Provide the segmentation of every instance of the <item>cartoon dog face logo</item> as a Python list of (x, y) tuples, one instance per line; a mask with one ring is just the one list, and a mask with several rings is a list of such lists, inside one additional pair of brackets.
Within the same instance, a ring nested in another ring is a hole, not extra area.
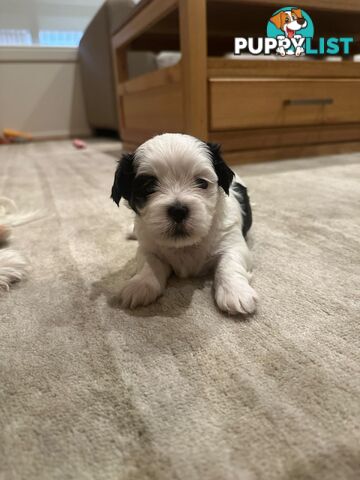
[(276, 27), (284, 32), (286, 37), (293, 38), (297, 32), (307, 26), (307, 22), (303, 16), (301, 9), (294, 9), (287, 11), (281, 11), (269, 19), (271, 23), (272, 22)]
[(300, 56), (305, 54), (305, 40), (309, 37), (313, 38), (313, 25), (310, 17), (305, 11), (294, 7), (285, 7), (274, 14), (270, 19), (268, 23), (267, 32), (269, 37), (277, 38), (278, 42), (278, 48), (276, 49), (276, 53), (282, 56), (291, 55)]

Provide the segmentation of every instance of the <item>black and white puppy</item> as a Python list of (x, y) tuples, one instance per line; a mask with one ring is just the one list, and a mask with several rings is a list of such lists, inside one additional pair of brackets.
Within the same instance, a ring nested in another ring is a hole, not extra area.
[(252, 214), (247, 190), (222, 159), (219, 145), (205, 143), (189, 135), (177, 134), (161, 134), (145, 142), (132, 154), (124, 154), (118, 164), (112, 189), (111, 197), (118, 206), (122, 197), (136, 213), (134, 231), (139, 242), (138, 255), (139, 260), (138, 273), (121, 289), (122, 306), (132, 308), (153, 303), (164, 291), (168, 278), (172, 272), (181, 277), (202, 275), (211, 269), (215, 270), (214, 290), (216, 303), (221, 310), (232, 314), (253, 312), (256, 307), (257, 294), (249, 284), (251, 276), (251, 258), (245, 237), (252, 224)]

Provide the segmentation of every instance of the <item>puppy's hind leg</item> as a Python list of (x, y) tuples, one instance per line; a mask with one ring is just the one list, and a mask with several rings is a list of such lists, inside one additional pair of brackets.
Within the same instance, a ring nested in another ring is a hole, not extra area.
[(132, 278), (128, 282), (123, 288), (120, 294), (122, 306), (126, 308), (134, 308), (140, 306), (145, 306), (154, 302), (163, 292), (165, 288), (167, 280), (171, 272), (170, 266), (162, 261), (156, 256), (151, 253), (146, 253), (142, 259), (142, 264), (137, 274)]
[(251, 261), (249, 249), (240, 231), (229, 235), (222, 246), (221, 254), (216, 268), (214, 285), (216, 302), (220, 310), (224, 311), (230, 314), (236, 314), (240, 313), (245, 314), (253, 313), (256, 308), (257, 295), (254, 289), (250, 286), (249, 281), (251, 277)]

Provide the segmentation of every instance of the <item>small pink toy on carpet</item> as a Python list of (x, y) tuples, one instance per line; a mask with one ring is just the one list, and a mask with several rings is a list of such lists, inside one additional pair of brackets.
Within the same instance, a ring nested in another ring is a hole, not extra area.
[(82, 141), (84, 140), (78, 139), (74, 139), (73, 142), (73, 146), (78, 149), (85, 149), (87, 146), (86, 142)]

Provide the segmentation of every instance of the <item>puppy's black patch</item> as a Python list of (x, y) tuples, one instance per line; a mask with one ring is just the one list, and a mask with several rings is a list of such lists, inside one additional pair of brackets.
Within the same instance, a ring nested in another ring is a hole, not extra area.
[(234, 177), (234, 173), (227, 165), (221, 155), (220, 150), (221, 148), (219, 144), (211, 143), (207, 143), (210, 152), (211, 158), (216, 175), (217, 173), (219, 187), (222, 187), (226, 194), (229, 195), (229, 188)]
[(122, 158), (119, 160), (115, 174), (111, 193), (111, 197), (115, 203), (119, 206), (120, 199), (123, 198), (129, 201), (131, 197), (135, 175), (136, 175), (134, 163), (134, 154), (128, 153), (122, 155)]
[(231, 188), (234, 192), (237, 199), (241, 207), (243, 222), (242, 232), (245, 238), (247, 233), (250, 229), (252, 224), (252, 211), (249, 198), (246, 187), (235, 181), (231, 186)]
[(135, 177), (133, 184), (133, 188), (129, 203), (136, 213), (140, 207), (141, 209), (145, 204), (148, 196), (155, 192), (158, 184), (157, 178), (153, 176), (147, 175), (140, 175)]
[(130, 207), (137, 213), (139, 208), (143, 207), (148, 196), (156, 190), (157, 180), (155, 177), (147, 175), (142, 175), (136, 176), (136, 170), (134, 164), (134, 154), (127, 153), (123, 155), (118, 164), (115, 174), (114, 182), (112, 188), (111, 197), (115, 203), (119, 206), (119, 201), (123, 198), (128, 201)]

